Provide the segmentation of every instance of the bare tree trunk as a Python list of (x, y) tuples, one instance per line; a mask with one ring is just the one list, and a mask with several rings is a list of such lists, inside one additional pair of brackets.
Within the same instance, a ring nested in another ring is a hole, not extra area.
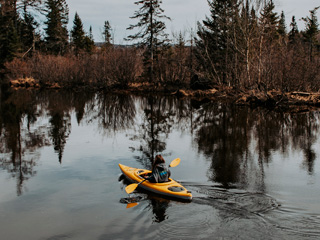
[(258, 67), (258, 84), (262, 83), (261, 82), (262, 66), (262, 48), (263, 40), (264, 38), (262, 33), (261, 32), (259, 47), (259, 52)]
[(153, 29), (153, 8), (151, 3), (150, 5), (150, 21), (151, 27), (150, 44), (150, 65), (151, 63), (150, 70), (150, 83), (153, 83), (154, 79), (153, 79), (154, 57), (153, 53), (154, 49), (153, 42), (153, 33), (154, 35), (153, 31), (154, 27)]
[(250, 41), (247, 37), (246, 48), (246, 70), (247, 80), (249, 83), (249, 84), (251, 83), (250, 68), (250, 58), (249, 60), (250, 52), (250, 42), (248, 41)]

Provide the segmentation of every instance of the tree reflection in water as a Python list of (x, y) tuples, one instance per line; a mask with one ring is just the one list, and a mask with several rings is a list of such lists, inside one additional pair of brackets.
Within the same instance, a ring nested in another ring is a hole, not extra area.
[(59, 92), (54, 92), (49, 94), (48, 101), (48, 107), (50, 119), (49, 118), (50, 128), (49, 135), (52, 141), (53, 146), (55, 151), (58, 155), (59, 162), (61, 163), (62, 161), (63, 154), (66, 141), (71, 131), (71, 121), (70, 110), (73, 108), (72, 95), (68, 93), (64, 93), (63, 95)]
[(210, 171), (208, 176), (212, 181), (220, 183), (226, 188), (235, 187), (241, 187), (261, 192), (265, 192), (264, 179), (264, 165), (272, 161), (272, 153), (278, 151), (285, 155), (293, 148), (297, 150), (302, 149), (305, 155), (304, 164), (308, 170), (309, 174), (313, 174), (314, 162), (316, 158), (313, 148), (319, 132), (319, 112), (314, 112), (299, 114), (288, 114), (281, 112), (269, 111), (266, 109), (254, 109), (239, 107), (234, 105), (209, 103), (203, 105), (199, 110), (193, 124), (197, 126), (195, 141), (198, 145), (198, 151), (204, 153), (211, 161)]
[(100, 129), (107, 133), (114, 133), (125, 130), (131, 128), (134, 124), (136, 113), (135, 99), (132, 95), (118, 94), (106, 94), (102, 93), (97, 95), (97, 99), (90, 108), (91, 110), (91, 119), (98, 119), (98, 124)]
[(35, 98), (32, 92), (13, 92), (13, 93), (5, 91), (1, 93), (0, 112), (0, 141), (1, 145), (0, 149), (1, 153), (0, 163), (0, 167), (8, 171), (12, 177), (17, 179), (17, 195), (21, 195), (23, 192), (23, 185), (25, 181), (36, 174), (34, 168), (39, 158), (39, 155), (33, 154), (37, 148), (48, 145), (48, 140), (45, 132), (45, 128), (41, 127), (37, 129), (31, 129), (31, 126), (36, 120), (37, 111), (35, 103)]
[(310, 175), (314, 175), (314, 164), (316, 157), (316, 155), (313, 149), (316, 142), (319, 131), (319, 112), (309, 112), (311, 113), (295, 115), (291, 117), (291, 130), (290, 134), (292, 137), (293, 144), (296, 149), (302, 149), (304, 154), (304, 160), (303, 165), (307, 170)]
[(153, 218), (153, 222), (155, 222), (159, 223), (167, 219), (166, 211), (169, 206), (170, 202), (170, 200), (154, 196), (150, 196), (148, 200), (150, 201), (148, 207), (153, 210), (152, 211), (154, 216)]
[[(0, 95), (0, 167), (10, 173), (12, 177), (17, 178), (17, 195), (22, 194), (25, 181), (36, 174), (35, 167), (39, 161), (41, 148), (52, 145), (58, 156), (59, 163), (63, 162), (63, 153), (72, 129), (72, 116), (74, 112), (78, 124), (83, 123), (87, 125), (97, 122), (97, 128), (105, 135), (113, 134), (130, 129), (135, 133), (128, 135), (132, 144), (133, 156), (146, 168), (150, 168), (155, 155), (161, 152), (167, 160), (174, 146), (166, 146), (172, 132), (184, 132), (190, 135), (199, 152), (205, 155), (210, 162), (208, 177), (211, 181), (219, 183), (226, 188), (237, 187), (250, 189), (261, 192), (265, 192), (264, 179), (264, 169), (272, 160), (273, 152), (279, 152), (284, 155), (289, 154), (293, 150), (302, 150), (304, 154), (302, 166), (309, 174), (313, 176), (316, 156), (315, 145), (319, 131), (319, 112), (311, 112), (300, 114), (291, 114), (260, 109), (253, 109), (228, 104), (211, 102), (205, 100), (199, 101), (187, 99), (178, 99), (172, 96), (159, 96), (155, 95), (144, 97), (128, 95), (81, 92), (81, 93), (61, 91), (35, 92), (30, 90), (26, 91), (2, 91)], [(49, 126), (43, 120), (48, 120)]]
[(132, 141), (139, 144), (138, 148), (133, 146), (132, 151), (140, 152), (140, 155), (135, 157), (145, 168), (150, 169), (156, 154), (161, 154), (165, 157), (169, 155), (165, 153), (166, 147), (166, 142), (169, 135), (172, 131), (173, 126), (176, 114), (176, 99), (168, 97), (152, 96), (142, 99), (141, 104), (141, 109), (143, 110), (142, 123), (138, 127), (135, 134), (131, 138)]

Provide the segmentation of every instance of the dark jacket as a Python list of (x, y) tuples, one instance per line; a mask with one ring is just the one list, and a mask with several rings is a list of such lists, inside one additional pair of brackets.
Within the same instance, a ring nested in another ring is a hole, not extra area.
[(149, 180), (151, 182), (157, 183), (168, 182), (170, 177), (171, 173), (169, 169), (165, 164), (166, 163), (160, 163), (162, 164), (158, 164), (152, 172), (151, 176), (148, 178), (146, 179)]

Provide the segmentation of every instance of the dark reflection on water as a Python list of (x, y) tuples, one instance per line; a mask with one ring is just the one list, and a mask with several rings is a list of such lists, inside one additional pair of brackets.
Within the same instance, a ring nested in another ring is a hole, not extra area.
[[(145, 208), (153, 213), (153, 216), (152, 221), (158, 223), (159, 223), (167, 219), (168, 217), (166, 213), (167, 208), (170, 206), (170, 199), (161, 197), (153, 193), (148, 192), (144, 190), (140, 189), (138, 193), (140, 194), (137, 197), (134, 193), (129, 195), (129, 197), (120, 199), (120, 202), (128, 205), (126, 206), (130, 208), (138, 205), (131, 205), (132, 203), (136, 203), (147, 202), (147, 206)], [(123, 174), (122, 173), (118, 180), (122, 183), (122, 188), (123, 188), (132, 182), (127, 181)]]
[[(304, 154), (303, 165), (310, 175), (313, 175), (314, 164), (316, 155), (313, 149), (319, 132), (319, 112), (313, 112), (302, 114), (291, 115), (283, 112), (271, 112), (266, 109), (260, 109), (240, 108), (233, 105), (209, 104), (203, 104), (194, 123), (198, 126), (195, 140), (198, 145), (198, 151), (204, 153), (207, 157), (211, 159), (210, 174), (210, 180), (221, 183), (226, 188), (232, 187), (233, 184), (242, 185), (244, 189), (249, 182), (247, 178), (248, 170), (255, 173), (256, 191), (265, 192), (264, 175), (264, 166), (269, 164), (272, 160), (271, 156), (273, 152), (280, 151), (284, 156), (292, 149), (301, 149)], [(252, 144), (255, 143), (254, 150), (252, 152)], [(254, 167), (254, 158), (258, 159)]]
[(175, 123), (176, 113), (177, 108), (176, 107), (177, 102), (175, 98), (170, 97), (166, 98), (157, 96), (150, 96), (140, 100), (140, 104), (142, 111), (142, 121), (137, 126), (136, 132), (131, 138), (132, 141), (136, 142), (136, 147), (131, 147), (136, 159), (146, 168), (150, 169), (153, 160), (156, 154), (164, 152), (166, 149), (166, 141)]
[[(296, 149), (302, 149), (304, 156), (302, 166), (312, 176), (314, 172), (314, 164), (317, 157), (314, 149), (319, 131), (319, 112), (313, 112), (302, 114), (290, 114), (279, 112), (271, 112), (265, 109), (257, 109), (243, 108), (233, 105), (185, 100), (181, 100), (171, 97), (150, 96), (143, 98), (137, 98), (130, 95), (95, 94), (86, 92), (77, 93), (60, 91), (35, 93), (31, 91), (2, 92), (0, 111), (1, 153), (11, 153), (1, 160), (1, 167), (8, 170), (12, 175), (18, 179), (18, 193), (21, 194), (21, 186), (25, 180), (35, 174), (33, 167), (38, 162), (36, 154), (28, 160), (26, 152), (35, 153), (37, 149), (51, 144), (58, 156), (58, 162), (62, 162), (65, 145), (72, 130), (71, 121), (71, 112), (75, 111), (78, 124), (84, 123), (88, 124), (97, 119), (99, 130), (107, 134), (113, 133), (135, 127), (135, 134), (128, 136), (133, 143), (132, 150), (135, 157), (146, 169), (150, 167), (155, 154), (165, 152), (166, 148), (166, 141), (173, 128), (183, 131), (190, 131), (194, 138), (199, 153), (203, 153), (211, 161), (209, 173), (209, 178), (214, 182), (221, 183), (226, 189), (234, 185), (246, 187), (248, 181), (246, 174), (248, 170), (256, 172), (256, 191), (265, 192), (264, 179), (264, 166), (272, 161), (271, 157), (272, 152), (279, 151), (285, 155), (290, 151), (289, 147)], [(48, 128), (45, 123), (36, 129), (32, 128), (33, 124), (45, 114), (48, 118)], [(254, 141), (257, 155), (253, 157), (251, 145)], [(139, 114), (140, 120), (136, 122), (138, 108), (142, 110)], [(257, 160), (254, 167), (253, 163), (256, 156)]]
[[(302, 114), (291, 114), (284, 112), (276, 112), (265, 109), (241, 107), (230, 104), (214, 103), (205, 100), (199, 101), (152, 95), (142, 97), (120, 94), (81, 92), (51, 91), (38, 92), (21, 90), (22, 91), (2, 91), (0, 105), (0, 168), (9, 174), (16, 182), (16, 194), (22, 196), (28, 180), (37, 175), (37, 166), (41, 164), (41, 152), (46, 148), (51, 148), (55, 154), (57, 164), (63, 166), (66, 147), (75, 126), (91, 126), (103, 136), (109, 138), (125, 133), (125, 140), (130, 152), (126, 159), (135, 159), (135, 165), (149, 169), (155, 155), (161, 152), (168, 161), (177, 154), (171, 140), (175, 136), (185, 135), (191, 139), (192, 150), (180, 148), (189, 153), (194, 153), (206, 163), (193, 159), (183, 159), (190, 166), (184, 168), (187, 181), (189, 176), (194, 178), (201, 172), (200, 165), (206, 166), (205, 177), (198, 176), (201, 182), (182, 182), (194, 192), (194, 200), (189, 206), (203, 211), (206, 204), (214, 216), (205, 215), (206, 219), (205, 225), (211, 225), (217, 229), (205, 233), (210, 234), (220, 231), (220, 237), (235, 237), (236, 235), (227, 235), (217, 222), (226, 224), (238, 231), (240, 225), (255, 222), (258, 227), (264, 224), (266, 231), (283, 221), (285, 209), (280, 209), (276, 199), (267, 194), (278, 194), (277, 188), (272, 188), (276, 181), (271, 179), (279, 173), (279, 158), (288, 159), (292, 155), (296, 161), (287, 164), (285, 170), (289, 172), (294, 168), (297, 160), (300, 169), (313, 179), (319, 171), (315, 168), (319, 158), (317, 150), (320, 116), (319, 112), (310, 112)], [(169, 218), (178, 221), (174, 216), (181, 216), (182, 219), (196, 222), (203, 216), (196, 211), (188, 218), (182, 214), (187, 210), (177, 212), (171, 205), (172, 201), (142, 193), (144, 197), (143, 201), (131, 211), (152, 212), (152, 223), (167, 224)], [(315, 219), (312, 223), (315, 227), (305, 234), (314, 233), (314, 237), (319, 235), (315, 228), (320, 226), (319, 221)], [(295, 229), (291, 219), (280, 230)], [(184, 229), (189, 235), (203, 227), (195, 225), (198, 229)], [(233, 223), (235, 218), (245, 220), (239, 225)], [(274, 218), (262, 216), (264, 223), (260, 222), (262, 214), (269, 213)], [(250, 229), (257, 232), (250, 237), (261, 237), (256, 229)], [(316, 199), (310, 199), (310, 205), (315, 206)], [(103, 237), (114, 237), (117, 235), (107, 234)], [(289, 180), (285, 180), (285, 186), (290, 186)], [(178, 230), (177, 235), (187, 237)], [(183, 203), (176, 208), (184, 208)], [(315, 195), (319, 192), (315, 188)], [(287, 194), (280, 192), (280, 196)], [(274, 237), (268, 235), (266, 239)], [(180, 143), (176, 141), (177, 148)], [(117, 234), (122, 233), (121, 228)], [(118, 168), (114, 163), (113, 168)], [(292, 208), (287, 211), (292, 213)], [(315, 186), (320, 185), (316, 181)], [(301, 182), (299, 186), (304, 186)]]

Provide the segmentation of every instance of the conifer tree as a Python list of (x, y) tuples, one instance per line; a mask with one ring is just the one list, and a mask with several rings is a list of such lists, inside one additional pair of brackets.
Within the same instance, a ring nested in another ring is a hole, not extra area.
[(232, 0), (228, 1), (222, 0), (213, 0), (210, 2), (208, 1), (210, 9), (210, 17), (206, 17), (202, 25), (198, 22), (198, 31), (197, 33), (199, 38), (196, 42), (197, 47), (197, 51), (196, 55), (204, 71), (208, 76), (204, 76), (217, 84), (229, 84), (232, 79), (232, 72), (229, 68), (232, 64), (235, 49), (233, 43), (235, 43), (234, 35), (235, 25), (239, 18), (239, 5), (237, 0)]
[(280, 36), (285, 37), (287, 33), (286, 27), (285, 16), (284, 12), (282, 10), (280, 17), (278, 28), (278, 32)]
[(79, 53), (79, 51), (84, 49), (85, 45), (85, 32), (84, 32), (82, 20), (80, 18), (77, 12), (76, 11), (75, 16), (73, 23), (73, 27), (71, 31), (71, 38), (72, 44), (75, 48), (76, 53)]
[(165, 32), (166, 26), (164, 20), (169, 20), (171, 19), (164, 14), (164, 10), (161, 8), (162, 0), (142, 0), (134, 2), (135, 4), (141, 6), (139, 10), (135, 11), (134, 15), (130, 18), (135, 19), (139, 19), (138, 23), (134, 25), (131, 25), (126, 29), (131, 30), (138, 28), (139, 32), (133, 35), (129, 35), (126, 40), (137, 41), (137, 44), (145, 48), (144, 59), (144, 74), (149, 80), (152, 84), (154, 81), (154, 69), (155, 61), (159, 52), (160, 47), (164, 46), (168, 41), (168, 36)]
[(292, 20), (290, 24), (290, 32), (288, 34), (289, 42), (292, 43), (296, 42), (297, 38), (299, 37), (299, 33), (298, 26), (295, 19), (295, 15), (294, 17), (293, 15)]
[(111, 27), (109, 21), (105, 21), (103, 30), (104, 42), (105, 46), (108, 47), (111, 45), (111, 39), (112, 41), (111, 34)]
[[(3, 68), (3, 64), (8, 61), (11, 61), (16, 56), (20, 49), (19, 39), (17, 31), (16, 27), (15, 29), (14, 21), (7, 21), (5, 18), (5, 28), (1, 28), (0, 33), (0, 58), (1, 56), (0, 63), (0, 68)], [(2, 26), (1, 20), (2, 20), (1, 18), (0, 23)]]
[(92, 30), (92, 26), (90, 26), (89, 31), (89, 36), (90, 40), (94, 41)]
[(90, 53), (94, 50), (95, 46), (94, 40), (92, 32), (92, 26), (90, 26), (89, 30), (89, 34), (84, 37), (84, 48), (86, 51), (86, 52)]
[(46, 24), (45, 31), (46, 35), (45, 39), (47, 48), (48, 51), (55, 54), (62, 54), (66, 52), (68, 44), (68, 32), (67, 28), (68, 20), (68, 16), (69, 12), (68, 7), (66, 0), (45, 0), (45, 9), (46, 17), (45, 26)]
[(18, 51), (19, 46), (19, 42), (16, 25), (17, 21), (18, 21), (15, 6), (9, 1), (5, 1), (1, 3), (0, 8), (0, 64), (1, 64), (0, 68), (3, 68), (3, 64), (7, 61), (11, 61), (16, 55)]
[(5, 3), (0, 6), (0, 27), (1, 25), (0, 32), (0, 68), (3, 68), (3, 64), (7, 61), (11, 61), (13, 59), (17, 52), (18, 44), (18, 40), (17, 29), (15, 28), (15, 24), (16, 20), (14, 16), (12, 7), (8, 5)]
[(318, 20), (316, 14), (317, 11), (320, 7), (317, 7), (310, 11), (310, 17), (302, 18), (304, 21), (306, 25), (306, 29), (302, 32), (304, 40), (308, 45), (310, 58), (311, 62), (313, 59), (313, 53), (315, 49), (319, 47), (319, 42), (317, 36), (318, 38), (319, 30), (319, 25)]
[(262, 10), (260, 20), (260, 24), (262, 28), (264, 36), (270, 39), (273, 39), (278, 37), (279, 15), (275, 12), (275, 5), (273, 1), (274, 0), (271, 0), (267, 2), (265, 6)]
[(34, 44), (35, 30), (38, 25), (35, 21), (33, 16), (28, 11), (30, 7), (34, 10), (38, 10), (40, 2), (39, 0), (12, 0), (8, 1), (1, 1), (0, 4), (0, 67), (1, 69), (6, 61), (11, 61), (14, 57), (31, 49)]

